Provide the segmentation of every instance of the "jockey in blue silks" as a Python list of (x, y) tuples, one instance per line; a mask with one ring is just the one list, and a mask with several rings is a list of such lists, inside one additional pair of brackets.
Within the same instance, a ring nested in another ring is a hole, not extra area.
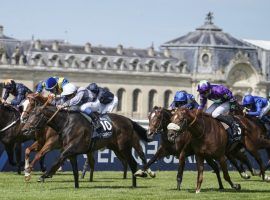
[(197, 91), (199, 92), (200, 96), (200, 103), (199, 110), (203, 110), (206, 104), (208, 99), (214, 102), (206, 111), (206, 113), (208, 113), (212, 115), (212, 117), (217, 119), (222, 122), (226, 123), (231, 129), (232, 133), (230, 133), (234, 141), (238, 140), (240, 139), (241, 131), (239, 124), (235, 121), (233, 117), (229, 115), (225, 115), (230, 109), (233, 104), (234, 106), (234, 104), (236, 100), (233, 96), (231, 91), (226, 87), (222, 85), (217, 85), (211, 84), (207, 81), (203, 80), (198, 85)]
[(171, 104), (169, 108), (172, 109), (174, 109), (180, 107), (184, 107), (190, 109), (196, 109), (200, 106), (199, 105), (196, 101), (193, 95), (188, 93), (184, 91), (177, 91), (174, 97), (174, 101)]
[(49, 78), (45, 80), (38, 83), (36, 90), (37, 93), (41, 93), (42, 92), (44, 88), (52, 94), (56, 95), (60, 95), (63, 91), (63, 86), (69, 82), (66, 78), (62, 77), (49, 77)]
[(20, 106), (21, 104), (25, 99), (27, 95), (28, 94), (33, 92), (27, 87), (23, 84), (21, 83), (17, 83), (13, 80), (11, 79), (7, 79), (9, 80), (4, 81), (4, 85), (5, 91), (3, 98), (3, 102), (4, 104), (11, 93), (15, 98), (11, 101), (11, 105), (15, 106), (16, 107)]
[(268, 123), (270, 122), (270, 120), (267, 115), (270, 109), (270, 103), (268, 100), (268, 99), (262, 97), (249, 95), (246, 95), (243, 99), (242, 105), (247, 108), (249, 109), (245, 111), (246, 114), (250, 116), (254, 116), (257, 117), (263, 121), (263, 122)]

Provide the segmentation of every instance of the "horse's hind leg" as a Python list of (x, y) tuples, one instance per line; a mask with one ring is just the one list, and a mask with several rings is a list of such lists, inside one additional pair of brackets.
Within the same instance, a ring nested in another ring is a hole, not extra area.
[(268, 182), (268, 177), (265, 176), (265, 168), (260, 155), (259, 152), (253, 149), (252, 150), (248, 149), (248, 150), (253, 157), (254, 157), (258, 164), (260, 168), (260, 172), (262, 177), (262, 180), (265, 180), (266, 177)]
[(86, 173), (88, 169), (89, 161), (88, 160), (88, 156), (87, 154), (87, 158), (86, 158), (84, 163), (82, 172), (81, 179), (84, 179)]
[(229, 160), (232, 164), (237, 170), (242, 178), (244, 179), (248, 179), (251, 177), (246, 173), (245, 172), (245, 171), (242, 165), (241, 167), (240, 167), (237, 162), (235, 158), (231, 155), (227, 154), (229, 155), (226, 155)]
[[(251, 164), (247, 156), (244, 151), (241, 151), (241, 148), (237, 153), (236, 151), (235, 158), (237, 158), (241, 163), (242, 164), (240, 165), (245, 164), (250, 172), (251, 172), (252, 176), (254, 176), (254, 169), (253, 169)], [(243, 167), (241, 166), (242, 168), (241, 169), (243, 170)]]
[(137, 164), (135, 160), (132, 155), (131, 148), (128, 148), (121, 150), (121, 154), (125, 157), (127, 162), (129, 165), (132, 172), (132, 185), (133, 187), (137, 187), (136, 179), (135, 175), (134, 175), (137, 169)]
[(73, 173), (75, 185), (75, 188), (79, 188), (79, 178), (78, 169), (77, 162), (77, 158), (76, 156), (72, 156), (70, 157), (69, 158), (70, 162), (72, 166)]
[(231, 181), (228, 171), (226, 161), (225, 156), (222, 156), (219, 160), (220, 166), (223, 172), (224, 179), (229, 183), (231, 187), (237, 190), (240, 190), (241, 188), (240, 184), (235, 184)]
[(92, 182), (93, 182), (94, 167), (95, 165), (94, 152), (91, 152), (87, 154), (87, 158), (90, 168), (90, 176), (89, 181)]
[(118, 150), (114, 149), (113, 150), (114, 152), (117, 157), (121, 162), (123, 166), (123, 179), (126, 179), (127, 178), (127, 174), (128, 164), (124, 157), (123, 158), (123, 154), (122, 156), (121, 154)]
[(206, 160), (209, 165), (214, 171), (216, 175), (218, 180), (219, 188), (220, 190), (224, 189), (221, 179), (220, 174), (219, 167), (217, 163), (212, 159), (210, 158), (206, 158)]

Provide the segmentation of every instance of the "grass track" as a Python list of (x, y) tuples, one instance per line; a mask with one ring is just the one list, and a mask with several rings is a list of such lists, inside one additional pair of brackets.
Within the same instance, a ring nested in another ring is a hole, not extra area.
[(204, 172), (204, 180), (202, 186), (201, 194), (195, 194), (196, 172), (186, 171), (185, 173), (181, 191), (176, 191), (176, 172), (161, 171), (163, 172), (157, 172), (157, 176), (154, 180), (149, 178), (143, 179), (137, 179), (138, 188), (131, 188), (130, 172), (127, 180), (122, 180), (122, 173), (118, 172), (95, 172), (94, 177), (94, 182), (89, 183), (87, 179), (80, 180), (80, 189), (74, 189), (73, 178), (72, 174), (69, 172), (61, 173), (54, 176), (53, 179), (49, 179), (44, 183), (40, 183), (36, 182), (40, 174), (37, 173), (32, 176), (30, 183), (25, 183), (23, 175), (20, 176), (13, 173), (0, 173), (0, 199), (25, 199), (29, 200), (36, 199), (93, 199), (123, 199), (127, 200), (140, 199), (186, 199), (234, 199), (232, 200), (241, 199), (270, 199), (270, 183), (265, 183), (261, 181), (259, 177), (253, 177), (249, 180), (245, 181), (235, 172), (230, 173), (233, 181), (241, 184), (242, 189), (239, 193), (229, 188), (229, 185), (223, 180), (225, 191), (219, 191), (215, 175), (210, 172)]

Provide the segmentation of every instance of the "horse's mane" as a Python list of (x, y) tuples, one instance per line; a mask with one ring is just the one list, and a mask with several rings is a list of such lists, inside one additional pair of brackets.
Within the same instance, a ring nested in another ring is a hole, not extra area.
[(36, 100), (44, 104), (48, 99), (48, 97), (45, 97), (40, 94), (32, 93), (30, 94), (28, 94), (26, 98), (28, 98)]

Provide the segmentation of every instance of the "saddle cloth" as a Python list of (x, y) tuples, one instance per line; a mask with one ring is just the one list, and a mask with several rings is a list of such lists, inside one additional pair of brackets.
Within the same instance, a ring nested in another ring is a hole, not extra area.
[[(94, 130), (94, 135), (93, 133), (92, 138), (106, 139), (111, 137), (112, 135), (112, 122), (110, 118), (107, 114), (102, 114), (98, 116), (99, 118), (99, 122), (101, 126), (96, 130)], [(91, 117), (90, 117), (84, 113), (81, 112), (82, 115), (91, 123), (93, 123)]]

